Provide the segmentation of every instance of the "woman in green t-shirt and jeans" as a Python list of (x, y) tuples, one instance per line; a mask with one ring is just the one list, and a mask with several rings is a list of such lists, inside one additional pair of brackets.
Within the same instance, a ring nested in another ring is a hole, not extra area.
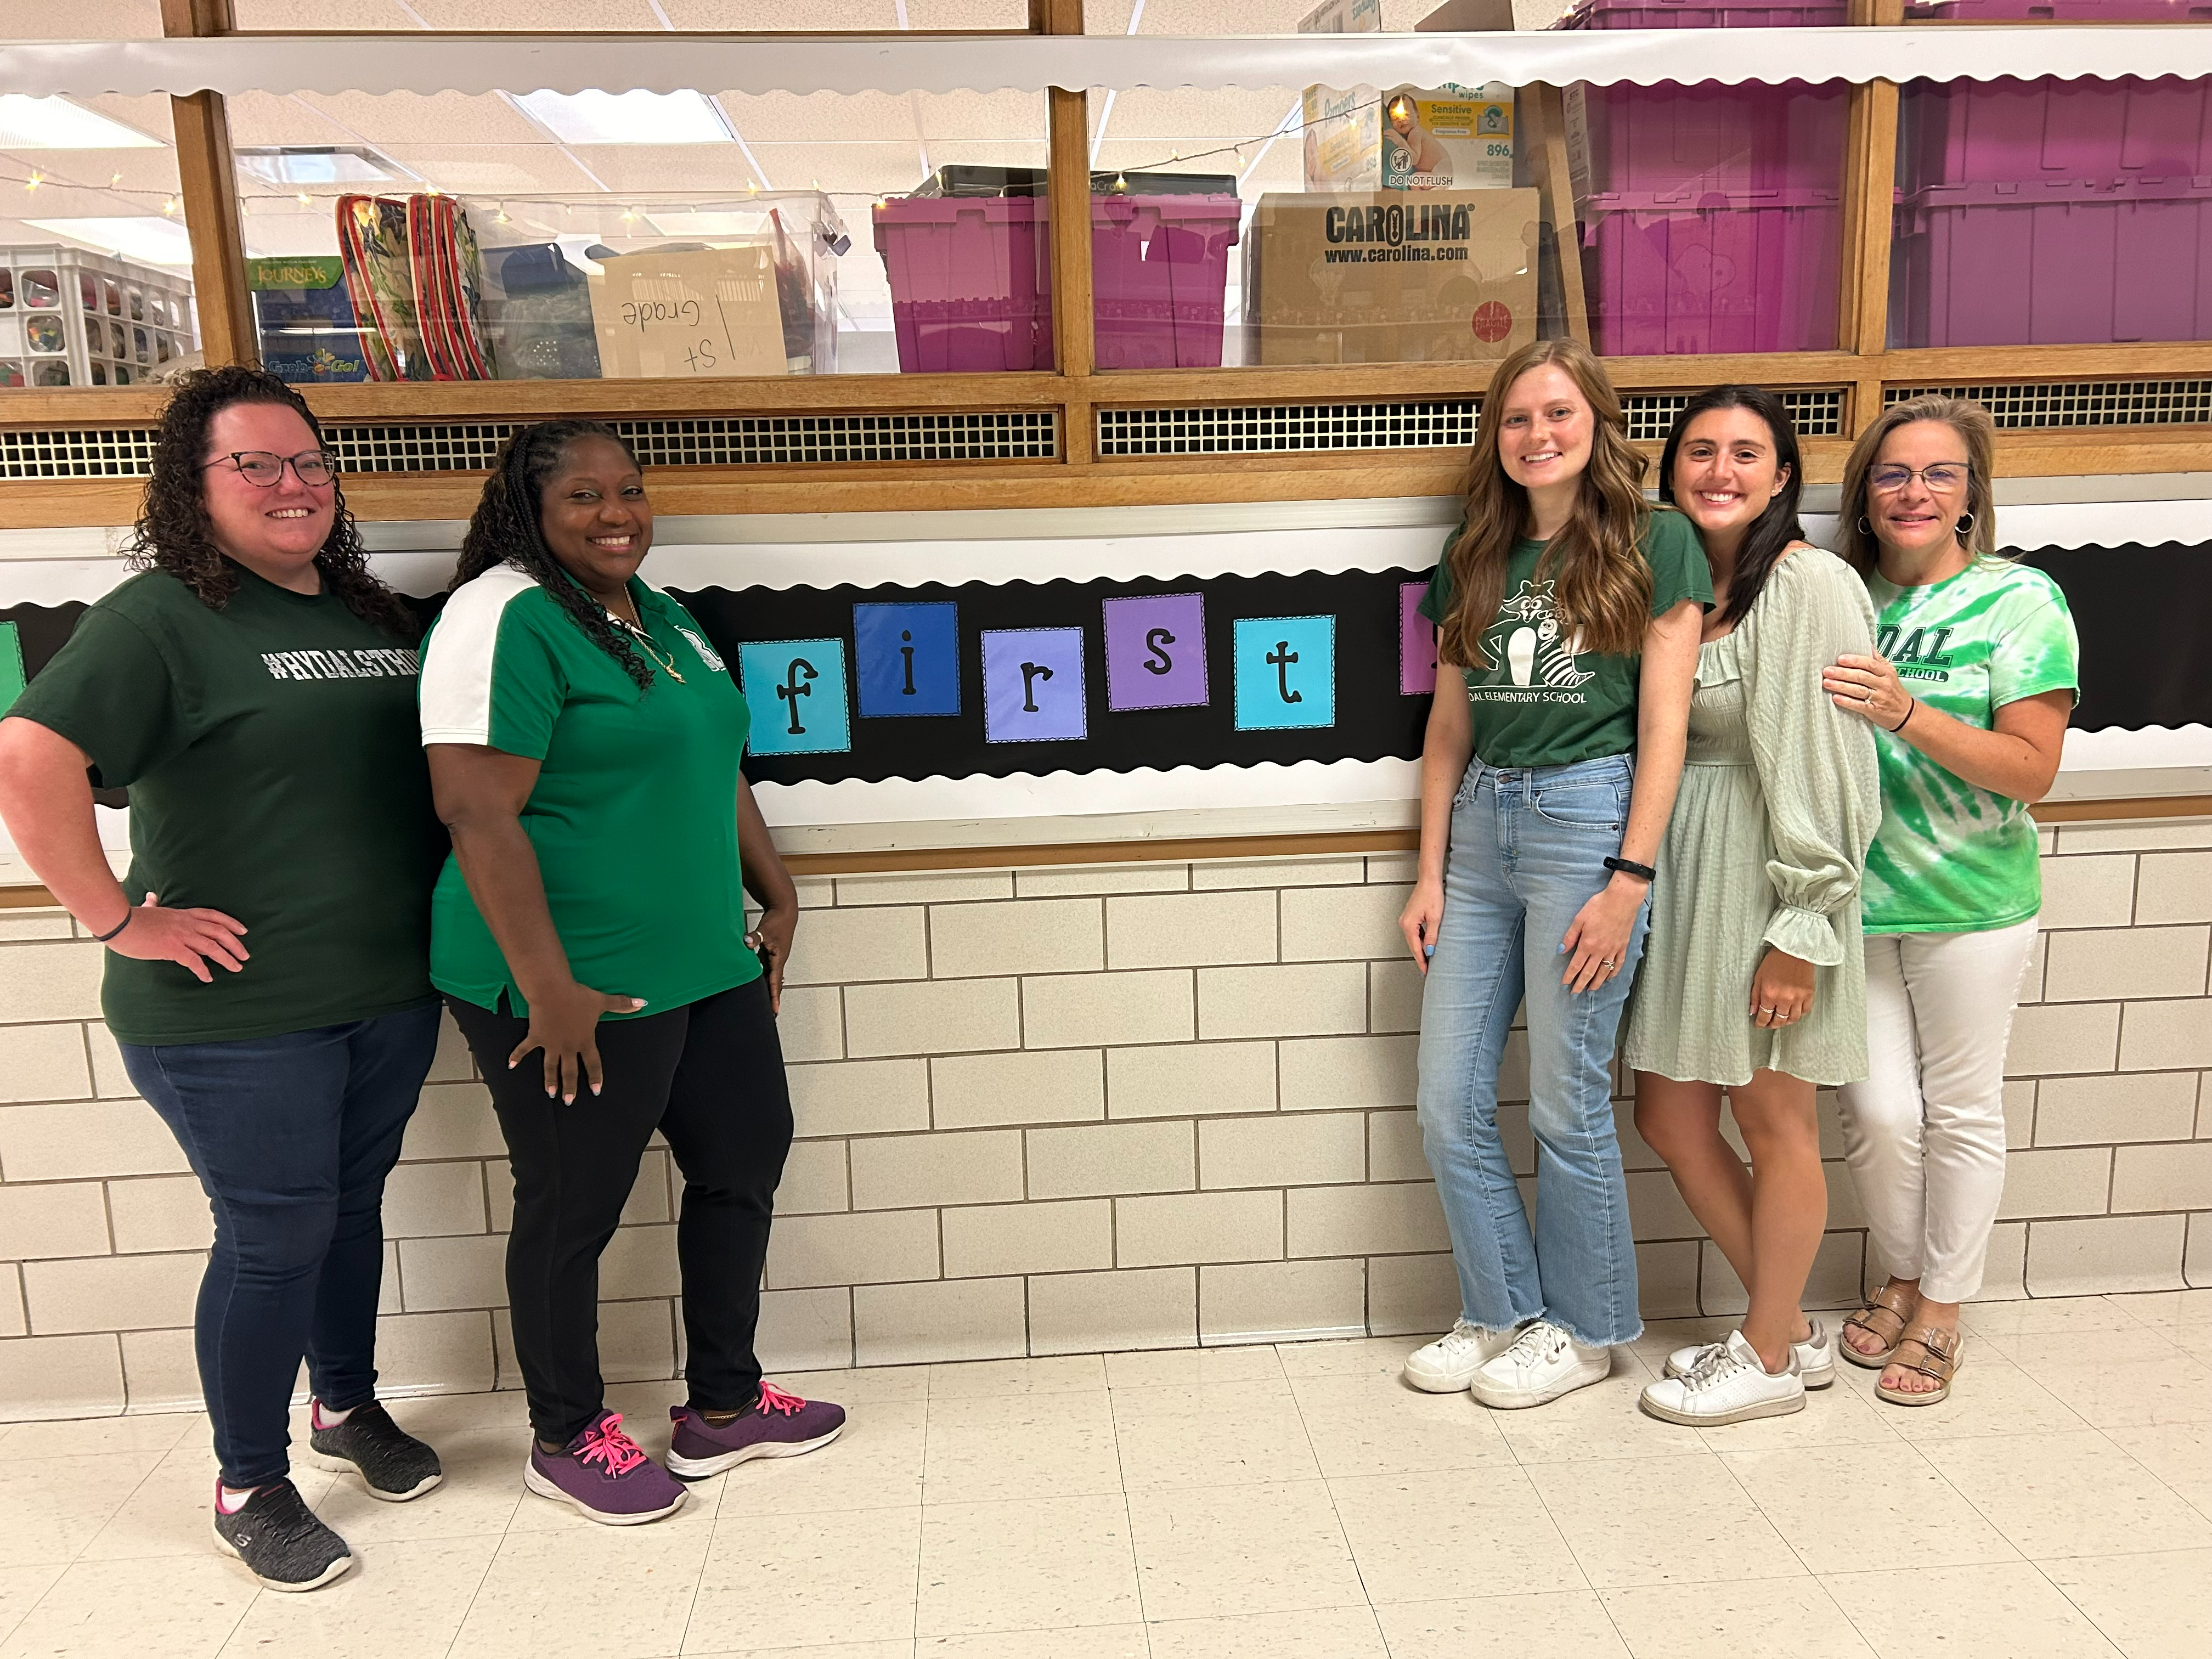
[[(696, 618), (635, 574), (652, 543), (653, 515), (639, 465), (619, 434), (596, 421), (565, 420), (522, 428), (504, 447), (465, 537), (453, 592), (424, 646), (421, 726), (437, 806), (454, 847), (433, 896), (430, 968), (492, 1093), (514, 1178), (514, 1214), (506, 1262), (514, 1335), (534, 1430), (525, 1486), (605, 1525), (640, 1524), (674, 1512), (685, 1495), (675, 1476), (705, 1477), (756, 1457), (794, 1455), (826, 1443), (842, 1429), (841, 1407), (803, 1401), (764, 1382), (754, 1345), (773, 1204), (794, 1127), (774, 1015), (797, 921), (797, 896), (739, 768), (750, 726), (746, 702)], [(666, 1468), (645, 1452), (605, 1407), (597, 1346), (598, 1271), (656, 1129), (665, 1136), (684, 1181), (677, 1232), (690, 1401), (674, 1410)], [(745, 931), (744, 886), (763, 906), (758, 931)]]
[[(1422, 610), (1439, 624), (1440, 675), (1424, 743), (1419, 870), (1401, 925), (1425, 980), (1419, 1046), (1419, 1119), (1451, 1237), (1463, 1305), (1453, 1331), (1408, 1357), (1407, 1380), (1432, 1392), (1467, 1388), (1486, 1406), (1535, 1407), (1607, 1375), (1611, 1347), (1641, 1334), (1632, 1228), (1610, 1097), (1613, 1047), (1642, 944), (1652, 868), (1680, 779), (1703, 612), (1713, 598), (1708, 564), (1694, 530), (1678, 512), (1649, 508), (1640, 486), (1648, 463), (1629, 443), (1619, 398), (1589, 349), (1561, 338), (1511, 353), (1494, 373), (1482, 407), (1463, 526), (1446, 545)], [(1525, 994), (1538, 1200), (1533, 1232), (1498, 1125), (1498, 1078), (1516, 1010)]]
[(1843, 1327), (1843, 1357), (1882, 1373), (1876, 1392), (1892, 1403), (1918, 1407), (1944, 1399), (1960, 1360), (1959, 1304), (1978, 1289), (2005, 1178), (2004, 1061), (2017, 990), (2036, 936), (2040, 900), (2039, 847), (2028, 807), (2052, 786), (2078, 682), (2076, 635), (2063, 595), (2048, 575), (1997, 556), (1993, 494), (1993, 422), (1977, 404), (1929, 395), (1893, 406), (1854, 444), (1843, 482), (1842, 555), (1865, 576), (1878, 617), (1875, 656), (1844, 655), (1823, 678), (1837, 705), (1875, 726), (1884, 807), (1863, 884), (1870, 1073), (1838, 1093), (1846, 1153), (1888, 1281)]

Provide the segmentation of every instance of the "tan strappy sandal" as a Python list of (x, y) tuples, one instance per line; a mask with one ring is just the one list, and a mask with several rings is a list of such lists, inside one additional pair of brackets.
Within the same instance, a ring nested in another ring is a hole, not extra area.
[[(1863, 1305), (1844, 1322), (1843, 1331), (1846, 1334), (1855, 1327), (1873, 1336), (1884, 1346), (1876, 1352), (1863, 1353), (1844, 1335), (1839, 1335), (1836, 1346), (1840, 1356), (1860, 1367), (1879, 1370), (1887, 1365), (1903, 1338), (1911, 1313), (1917, 1310), (1917, 1296), (1898, 1285), (1887, 1283), (1868, 1297)], [(1890, 1322), (1893, 1328), (1886, 1331), (1873, 1322), (1879, 1319)]]
[[(1923, 1407), (1945, 1401), (1962, 1358), (1963, 1338), (1959, 1331), (1923, 1324), (1909, 1329), (1899, 1340), (1896, 1352), (1890, 1363), (1936, 1382), (1937, 1388), (1922, 1391), (1907, 1391), (1877, 1383), (1876, 1393), (1885, 1401), (1905, 1407)], [(1920, 1349), (1920, 1359), (1899, 1357), (1908, 1346)]]

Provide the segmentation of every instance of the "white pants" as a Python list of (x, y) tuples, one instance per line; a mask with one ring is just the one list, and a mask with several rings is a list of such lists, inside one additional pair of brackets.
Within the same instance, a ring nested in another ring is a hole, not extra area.
[(2019, 986), (2038, 931), (2038, 918), (1990, 931), (1869, 935), (1865, 940), (1869, 1078), (1838, 1091), (1846, 1155), (1877, 1255), (1892, 1277), (1919, 1280), (1921, 1294), (1937, 1302), (1961, 1302), (1978, 1291), (2006, 1174), (2006, 1128), (2002, 1107), (2004, 1062)]

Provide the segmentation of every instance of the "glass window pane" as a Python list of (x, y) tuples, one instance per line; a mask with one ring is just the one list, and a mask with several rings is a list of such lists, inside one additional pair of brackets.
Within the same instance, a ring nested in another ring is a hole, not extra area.
[[(1096, 359), (1101, 369), (1433, 361), (1492, 362), (1528, 339), (1570, 331), (1538, 153), (1516, 162), (1516, 95), (1507, 88), (1440, 91), (1320, 88), (1215, 91), (1139, 88), (1090, 94)], [(1565, 213), (1563, 180), (1547, 200)]]
[(1570, 88), (1565, 100), (1566, 138), (1577, 207), (1593, 342), (1602, 355), (1624, 356), (1832, 350), (1838, 338), (1844, 178), (1850, 89), (1843, 82), (1727, 86), (1711, 82)]
[[(1025, 32), (1027, 0), (568, 0), (556, 8), (541, 0), (234, 0), (236, 27), (251, 31), (341, 30), (348, 32), (501, 31), (542, 33), (590, 31), (654, 31), (820, 33), (987, 29)], [(143, 33), (160, 33), (157, 20)]]
[(1905, 347), (2212, 340), (2212, 82), (2158, 80), (1911, 82), (1901, 89), (1889, 309), (1890, 343)]
[(1035, 94), (320, 94), (240, 97), (231, 108), (245, 224), (267, 361), (297, 379), (689, 377), (1046, 368), (1051, 362), (1044, 99)]
[(133, 386), (198, 360), (190, 243), (181, 212), (168, 98), (100, 96), (76, 98), (0, 97), (0, 389)]

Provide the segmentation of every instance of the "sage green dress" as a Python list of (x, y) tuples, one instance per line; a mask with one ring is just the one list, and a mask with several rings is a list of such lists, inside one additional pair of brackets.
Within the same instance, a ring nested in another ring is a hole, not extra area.
[[(1881, 820), (1881, 801), (1873, 727), (1836, 707), (1821, 687), (1821, 672), (1844, 653), (1872, 653), (1875, 617), (1862, 578), (1829, 552), (1802, 545), (1778, 562), (1749, 611), (1731, 633), (1702, 646), (1689, 719), (1686, 767), (1658, 861), (1647, 940), (1632, 1003), (1623, 1064), (1675, 1079), (1735, 1085), (1768, 1067), (1821, 1085), (1862, 1080), (1869, 1073), (1860, 889), (1868, 848)], [(1802, 1021), (1777, 1030), (1755, 1026), (1749, 1010), (1752, 980), (1768, 945), (1816, 964), (1814, 1008)]]

